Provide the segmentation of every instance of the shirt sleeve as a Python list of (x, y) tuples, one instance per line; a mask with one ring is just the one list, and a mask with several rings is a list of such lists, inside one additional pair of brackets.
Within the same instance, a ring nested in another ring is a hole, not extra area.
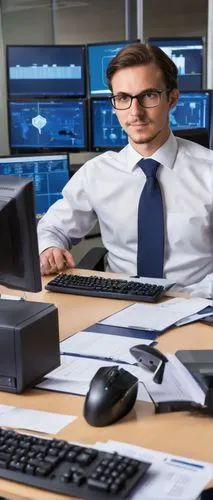
[(92, 229), (97, 221), (97, 217), (92, 205), (90, 191), (87, 173), (87, 169), (86, 164), (79, 169), (65, 186), (62, 191), (62, 198), (53, 204), (39, 222), (37, 229), (38, 233), (39, 253), (52, 246), (60, 248), (70, 249), (72, 245), (77, 243), (83, 237)]

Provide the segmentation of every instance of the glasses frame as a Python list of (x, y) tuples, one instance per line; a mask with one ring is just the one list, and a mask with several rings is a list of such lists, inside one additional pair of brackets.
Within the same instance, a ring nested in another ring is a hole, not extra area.
[[(109, 98), (109, 99), (111, 103), (115, 110), (116, 109), (121, 111), (125, 110), (130, 109), (133, 99), (137, 99), (137, 100), (139, 104), (142, 108), (148, 108), (146, 109), (153, 108), (159, 106), (161, 101), (161, 97), (163, 93), (167, 93), (171, 91), (171, 89), (162, 89), (164, 90), (158, 89), (148, 89), (147, 91), (143, 91), (137, 94), (132, 96), (133, 95), (123, 93), (123, 95), (124, 95), (130, 98), (130, 104), (126, 107), (118, 108), (113, 102), (114, 99), (120, 95), (120, 94), (111, 95)], [(143, 100), (143, 95), (145, 95), (149, 93), (155, 93), (158, 95), (159, 101), (157, 104), (149, 106), (144, 106), (140, 101), (141, 97)]]

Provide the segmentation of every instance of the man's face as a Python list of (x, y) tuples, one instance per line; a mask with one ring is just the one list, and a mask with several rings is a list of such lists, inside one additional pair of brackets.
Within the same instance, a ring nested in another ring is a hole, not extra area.
[[(156, 143), (159, 147), (167, 138), (169, 133), (168, 118), (168, 114), (170, 109), (175, 106), (178, 96), (178, 89), (173, 89), (170, 94), (162, 93), (159, 105), (153, 108), (143, 108), (136, 99), (133, 99), (131, 107), (126, 110), (114, 110), (122, 127), (126, 132), (132, 145), (152, 144)], [(163, 90), (166, 88), (162, 72), (155, 63), (142, 66), (127, 67), (116, 72), (111, 81), (113, 96), (122, 93), (134, 96), (144, 91), (152, 89)]]

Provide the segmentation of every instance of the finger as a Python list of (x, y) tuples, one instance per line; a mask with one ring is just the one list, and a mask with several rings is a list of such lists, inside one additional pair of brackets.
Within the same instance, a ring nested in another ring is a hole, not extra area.
[(40, 258), (40, 265), (41, 275), (44, 276), (46, 274), (50, 274), (51, 272), (51, 267), (48, 260), (46, 256), (42, 256), (42, 258)]
[(75, 263), (74, 259), (72, 255), (69, 251), (65, 250), (64, 253), (64, 258), (66, 262), (67, 267), (73, 268), (74, 266), (75, 268)]
[(51, 257), (50, 259), (49, 257), (49, 263), (50, 261), (52, 266), (56, 265), (55, 266), (55, 268), (59, 271), (63, 270), (65, 266), (65, 263), (64, 250), (60, 249), (55, 249)]

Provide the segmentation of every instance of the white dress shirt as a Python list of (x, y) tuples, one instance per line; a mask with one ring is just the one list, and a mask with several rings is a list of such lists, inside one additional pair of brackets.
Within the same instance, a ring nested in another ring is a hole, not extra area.
[[(108, 251), (108, 271), (137, 275), (137, 228), (139, 199), (146, 180), (145, 175), (137, 163), (142, 157), (130, 144), (119, 152), (108, 151), (85, 163), (70, 180), (63, 189), (63, 199), (56, 202), (38, 224), (38, 231), (40, 252), (49, 247), (54, 246), (69, 249), (74, 241), (84, 237), (92, 228), (98, 219), (104, 246)], [(213, 297), (213, 152), (195, 143), (176, 137), (171, 133), (168, 139), (151, 157), (161, 163), (157, 173), (162, 192), (165, 211), (165, 240), (164, 277), (177, 283), (176, 290), (181, 290), (204, 297)]]

